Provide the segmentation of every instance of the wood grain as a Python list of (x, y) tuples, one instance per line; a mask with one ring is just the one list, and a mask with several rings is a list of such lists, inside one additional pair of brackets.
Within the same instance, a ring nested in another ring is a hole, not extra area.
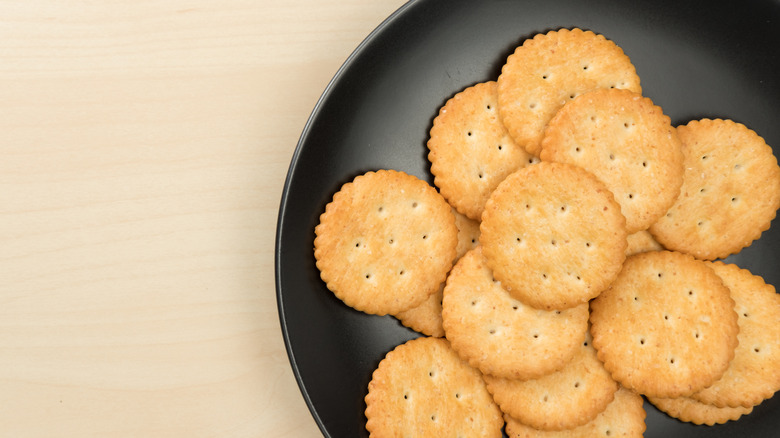
[(282, 186), (297, 139), (320, 93), (348, 55), (382, 20), (402, 5), (403, 1), (180, 1), (27, 1), (0, 2), (0, 283), (0, 437), (126, 437), (135, 436), (240, 437), (321, 436), (295, 383), (283, 344), (277, 312), (273, 268), (274, 235)]

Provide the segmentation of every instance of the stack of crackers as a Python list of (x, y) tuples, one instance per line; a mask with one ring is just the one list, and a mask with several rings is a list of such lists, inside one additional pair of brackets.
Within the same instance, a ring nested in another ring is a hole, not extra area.
[(771, 149), (760, 136), (742, 124), (727, 120), (694, 120), (677, 128), (651, 99), (642, 95), (639, 77), (628, 56), (612, 41), (590, 31), (562, 29), (529, 38), (509, 56), (497, 80), (473, 85), (448, 100), (433, 122), (428, 147), (435, 187), (409, 174), (392, 170), (369, 172), (342, 186), (321, 216), (314, 243), (317, 266), (327, 287), (347, 305), (369, 314), (392, 315), (423, 336), (396, 347), (379, 363), (365, 395), (367, 424), (371, 436), (474, 436), (549, 437), (642, 436), (646, 428), (642, 396), (669, 415), (683, 421), (710, 425), (738, 419), (780, 389), (780, 299), (773, 287), (745, 269), (718, 261), (747, 247), (769, 227), (780, 205), (780, 169)]

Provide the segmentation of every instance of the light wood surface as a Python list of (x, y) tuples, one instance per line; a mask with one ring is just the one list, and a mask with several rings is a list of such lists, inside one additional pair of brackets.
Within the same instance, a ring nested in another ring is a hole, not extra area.
[(403, 4), (402, 0), (181, 1), (98, 1), (11, 0), (0, 4), (0, 437), (309, 437), (322, 436), (305, 405), (290, 368), (279, 327), (273, 271), (274, 236), (283, 183), (297, 140), (318, 97), (347, 56), (380, 22)]

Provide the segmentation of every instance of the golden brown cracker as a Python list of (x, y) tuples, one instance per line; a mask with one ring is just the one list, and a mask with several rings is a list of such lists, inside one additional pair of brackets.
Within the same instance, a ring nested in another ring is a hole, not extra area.
[(740, 330), (738, 336), (739, 344), (735, 351), (735, 356), (725, 374), (712, 385), (694, 394), (691, 398), (703, 403), (723, 407), (752, 407), (773, 396), (780, 388), (780, 330), (780, 297), (773, 286), (764, 282), (763, 278), (733, 264), (715, 262), (709, 264), (728, 287), (735, 302)]
[(606, 437), (641, 438), (646, 430), (646, 413), (644, 409), (642, 397), (624, 388), (620, 388), (615, 394), (614, 399), (603, 412), (587, 424), (571, 429), (556, 431), (548, 431), (535, 429), (522, 423), (515, 419), (505, 415), (506, 427), (506, 432), (509, 438), (583, 438)]
[(729, 290), (709, 266), (689, 255), (670, 251), (657, 251), (637, 254), (627, 258), (620, 273), (611, 286), (591, 302), (591, 330), (598, 355), (614, 378), (624, 386), (642, 394), (655, 397), (673, 397), (688, 396), (710, 385), (722, 376), (732, 358), (737, 344), (737, 317)]
[(644, 230), (627, 235), (627, 243), (626, 256), (628, 256), (642, 252), (655, 251), (659, 251), (664, 249), (652, 236), (648, 231)]
[(613, 399), (618, 386), (597, 357), (595, 350), (589, 341), (589, 336), (585, 342), (581, 343), (576, 354), (562, 369), (536, 379), (518, 380), (484, 376), (489, 391), (504, 413), (533, 428), (544, 430), (558, 430), (571, 429), (588, 423), (604, 410)]
[(411, 436), (422, 437), (452, 436), (477, 437), (501, 437), (504, 423), (500, 411), (487, 391), (480, 373), (458, 357), (444, 338), (423, 337), (406, 342), (387, 354), (373, 373), (365, 400), (366, 429), (374, 438)]
[(315, 229), (314, 254), (322, 279), (333, 293), (348, 305), (363, 312), (380, 315), (397, 313), (419, 305), (438, 289), (452, 266), (457, 244), (457, 230), (451, 208), (435, 189), (417, 177), (393, 170), (379, 170), (356, 177), (353, 181), (342, 186), (327, 206)]
[(535, 378), (562, 368), (576, 353), (585, 336), (588, 322), (588, 308), (586, 304), (560, 311), (550, 311), (535, 309), (511, 297), (494, 279), (483, 258), (481, 247), (477, 247), (461, 258), (451, 272), (444, 290), (443, 311), (443, 324), (447, 338), (456, 352), (473, 366), (478, 368), (484, 373), (517, 379)]
[(742, 124), (722, 119), (704, 119), (676, 128), (683, 145), (685, 169), (683, 186), (677, 201), (649, 230), (661, 244), (667, 248), (692, 254), (700, 259), (710, 260), (724, 257), (738, 252), (760, 236), (770, 225), (780, 204), (780, 169), (771, 149), (759, 135)]
[(566, 29), (540, 34), (528, 39), (509, 56), (498, 79), (498, 105), (503, 122), (516, 142), (531, 154), (538, 155), (544, 128), (559, 108), (582, 93), (601, 88), (611, 88), (628, 89), (641, 94), (640, 80), (628, 56), (613, 42), (601, 35), (575, 28), (571, 30)]
[[(442, 283), (437, 291), (424, 302), (418, 306), (394, 315), (403, 325), (428, 336), (441, 337), (445, 335), (442, 325), (442, 302), (444, 283)], [(469, 250), (477, 246), (479, 242), (479, 223), (453, 210), (456, 226), (458, 230), (458, 243), (456, 249), (456, 258), (453, 264)]]
[(534, 307), (545, 309), (562, 309), (579, 305), (598, 295), (615, 278), (625, 257), (626, 235), (625, 220), (611, 193), (600, 180), (585, 170), (569, 164), (542, 162), (515, 172), (499, 185), (488, 201), (482, 219), (480, 240), (487, 263), (503, 286), (512, 296)]
[(479, 220), (486, 201), (493, 190), (511, 172), (538, 160), (515, 143), (499, 118), (497, 106), (497, 85), (494, 80), (468, 87), (446, 102), (434, 120), (427, 145), (429, 149), (428, 159), (431, 163), (431, 172), (434, 176), (434, 184), (439, 188), (441, 193), (458, 211), (475, 220)]
[(608, 187), (621, 207), (629, 233), (645, 230), (667, 211), (678, 197), (683, 180), (683, 158), (680, 141), (667, 115), (648, 98), (629, 90), (611, 89), (598, 89), (580, 95), (562, 107), (547, 124), (541, 144), (540, 158), (544, 161), (564, 162), (582, 167), (594, 174)]
[(716, 424), (723, 424), (729, 421), (735, 421), (744, 415), (748, 415), (752, 412), (753, 408), (737, 407), (733, 408), (729, 407), (720, 408), (712, 405), (705, 404), (688, 397), (672, 398), (661, 398), (649, 397), (648, 400), (656, 407), (670, 416), (679, 420), (696, 424), (712, 426)]

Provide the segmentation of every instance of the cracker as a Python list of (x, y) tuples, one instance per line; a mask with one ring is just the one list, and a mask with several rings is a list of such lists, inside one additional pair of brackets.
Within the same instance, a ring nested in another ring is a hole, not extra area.
[(327, 206), (315, 229), (314, 254), (322, 279), (334, 294), (348, 305), (363, 312), (380, 315), (397, 313), (419, 305), (438, 289), (452, 265), (457, 245), (457, 230), (451, 208), (436, 190), (424, 181), (406, 173), (390, 170), (379, 170), (356, 177), (353, 181), (342, 186)]
[(637, 254), (627, 258), (619, 275), (610, 287), (591, 302), (591, 330), (598, 355), (614, 378), (624, 386), (647, 396), (668, 398), (688, 396), (710, 385), (722, 376), (734, 356), (734, 350), (737, 344), (737, 317), (729, 290), (710, 267), (689, 255), (670, 251), (657, 251)]
[(694, 394), (692, 398), (703, 403), (723, 407), (752, 407), (773, 396), (776, 391), (780, 390), (780, 354), (780, 297), (773, 286), (765, 283), (763, 278), (733, 264), (715, 262), (709, 264), (728, 287), (735, 302), (740, 330), (738, 336), (739, 344), (735, 351), (735, 356), (725, 374), (712, 385)]
[(461, 258), (452, 271), (445, 286), (442, 317), (446, 336), (455, 351), (473, 366), (488, 374), (516, 379), (525, 379), (539, 377), (564, 367), (577, 351), (584, 339), (588, 322), (588, 306), (584, 304), (567, 310), (555, 311), (537, 310), (513, 298), (495, 281), (482, 256), (482, 248), (478, 247)]
[(642, 252), (655, 251), (659, 251), (664, 249), (652, 236), (648, 231), (644, 230), (627, 235), (627, 243), (626, 256), (628, 256)]
[(561, 309), (577, 306), (598, 295), (616, 276), (625, 257), (627, 231), (624, 218), (610, 191), (591, 173), (570, 164), (542, 162), (515, 172), (499, 185), (487, 202), (481, 225), (481, 243), (488, 266), (493, 270), (495, 276), (512, 296), (534, 307), (545, 309)]
[(441, 193), (458, 211), (475, 220), (479, 220), (489, 195), (506, 176), (519, 168), (539, 161), (515, 143), (499, 118), (497, 106), (497, 85), (494, 80), (468, 87), (447, 101), (434, 120), (427, 145), (429, 149), (428, 159), (431, 163), (431, 171), (434, 176), (434, 184), (439, 188)]
[(557, 431), (547, 431), (535, 429), (522, 423), (517, 420), (505, 415), (506, 425), (506, 432), (509, 438), (579, 438), (610, 437), (641, 438), (646, 430), (645, 420), (646, 416), (642, 397), (624, 388), (620, 388), (615, 394), (614, 399), (603, 412), (587, 424), (572, 429)]
[(648, 98), (629, 90), (611, 89), (598, 89), (580, 95), (562, 107), (548, 123), (541, 144), (540, 158), (544, 161), (565, 162), (585, 168), (606, 184), (621, 207), (629, 233), (645, 230), (667, 211), (678, 197), (683, 180), (683, 158), (680, 141), (667, 115)]
[(704, 119), (676, 128), (683, 145), (685, 168), (684, 181), (679, 198), (666, 214), (650, 227), (650, 231), (660, 243), (669, 249), (690, 253), (700, 259), (712, 260), (733, 254), (748, 246), (768, 228), (780, 205), (780, 169), (772, 150), (759, 135), (742, 124), (727, 120), (716, 120)]
[(718, 424), (723, 424), (729, 421), (735, 421), (744, 415), (748, 415), (752, 412), (753, 408), (737, 407), (733, 408), (729, 407), (720, 408), (715, 406), (702, 403), (690, 398), (685, 397), (675, 398), (661, 398), (649, 397), (648, 400), (656, 407), (670, 416), (685, 422), (690, 422), (699, 425), (705, 424), (711, 426)]
[[(441, 337), (445, 335), (442, 325), (442, 303), (444, 283), (442, 283), (437, 291), (433, 294), (421, 305), (394, 315), (403, 325), (428, 336)], [(479, 223), (453, 210), (456, 226), (458, 230), (458, 243), (456, 249), (456, 259), (452, 262), (454, 263), (468, 251), (478, 245), (479, 233)]]
[(487, 391), (480, 373), (459, 358), (444, 338), (423, 337), (406, 342), (387, 354), (372, 375), (365, 401), (366, 428), (372, 437), (421, 437), (426, 436), (501, 437), (504, 423), (500, 411)]
[(605, 409), (613, 399), (619, 385), (613, 380), (600, 361), (588, 337), (585, 342), (580, 344), (577, 352), (570, 362), (560, 370), (536, 379), (524, 380), (515, 380), (485, 376), (488, 390), (504, 413), (533, 428), (544, 430), (561, 430), (574, 428), (589, 422)]
[(501, 117), (514, 140), (531, 154), (538, 155), (545, 125), (562, 106), (582, 93), (601, 88), (611, 88), (628, 89), (641, 94), (640, 80), (630, 59), (616, 44), (601, 35), (575, 28), (548, 32), (527, 40), (509, 56), (498, 79), (498, 104)]

